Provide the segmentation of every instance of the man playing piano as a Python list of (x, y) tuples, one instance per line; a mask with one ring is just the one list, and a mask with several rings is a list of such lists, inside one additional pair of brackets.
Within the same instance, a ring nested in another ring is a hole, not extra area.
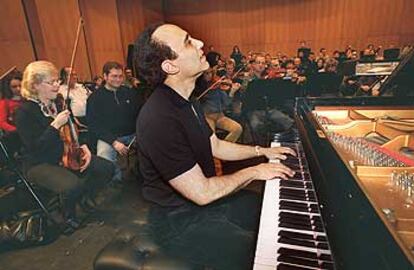
[(143, 196), (154, 204), (148, 216), (156, 242), (169, 254), (181, 258), (198, 266), (207, 266), (216, 269), (249, 269), (252, 264), (260, 204), (257, 197), (246, 191), (238, 191), (254, 180), (266, 180), (291, 177), (295, 172), (280, 163), (265, 163), (243, 169), (231, 175), (215, 176), (213, 156), (223, 160), (240, 160), (263, 155), (270, 159), (285, 159), (287, 155), (296, 155), (292, 149), (284, 147), (264, 148), (235, 144), (218, 139), (209, 128), (198, 105), (189, 100), (197, 79), (209, 66), (202, 50), (203, 42), (194, 38), (178, 26), (167, 24), (148, 26), (136, 41), (136, 64), (140, 79), (154, 87), (154, 92), (143, 107), (137, 121), (137, 138), (140, 169), (143, 176)]

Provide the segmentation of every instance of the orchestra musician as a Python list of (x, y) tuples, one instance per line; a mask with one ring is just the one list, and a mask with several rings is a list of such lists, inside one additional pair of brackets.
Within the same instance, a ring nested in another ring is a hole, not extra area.
[[(225, 138), (226, 141), (232, 142), (236, 142), (242, 133), (242, 126), (238, 123), (225, 115), (225, 111), (232, 103), (232, 99), (236, 91), (240, 90), (240, 83), (233, 83), (232, 79), (232, 75), (234, 75), (234, 70), (235, 62), (231, 58), (231, 62), (226, 64), (226, 70), (228, 72), (219, 84), (202, 98), (202, 106), (207, 122), (214, 133), (217, 127), (228, 132)], [(207, 85), (211, 85), (213, 83), (214, 69), (211, 68), (205, 71), (202, 78), (208, 82)]]
[(24, 71), (22, 85), (22, 95), (25, 99), (16, 114), (16, 127), (25, 148), (24, 168), (30, 181), (38, 185), (61, 195), (62, 199), (62, 212), (66, 228), (66, 232), (70, 232), (79, 227), (79, 222), (76, 218), (76, 205), (79, 201), (85, 210), (90, 210), (95, 192), (112, 178), (114, 170), (113, 165), (109, 161), (93, 156), (86, 145), (81, 146), (81, 165), (79, 171), (74, 171), (61, 166), (64, 146), (60, 131), (63, 126), (67, 123), (70, 116), (69, 110), (58, 112), (54, 101), (58, 93), (59, 88), (58, 71), (52, 63), (45, 61), (37, 61), (29, 64)]
[[(85, 125), (87, 124), (86, 119), (86, 108), (87, 100), (89, 96), (92, 92), (88, 89), (78, 82), (78, 78), (77, 73), (75, 69), (70, 67), (63, 67), (60, 72), (60, 79), (62, 83), (59, 88), (59, 92), (65, 100), (67, 97), (68, 85), (70, 89), (69, 94), (71, 109), (73, 114), (79, 122)], [(68, 76), (71, 79), (68, 83)]]
[(21, 104), (22, 100), (21, 95), (21, 80), (22, 80), (20, 72), (14, 71), (6, 76), (3, 80), (0, 86), (0, 136), (2, 136), (10, 151), (10, 153), (14, 153), (18, 152), (21, 143), (18, 135), (16, 131), (15, 120), (15, 113), (17, 109)]
[(186, 260), (198, 265), (211, 267), (215, 269), (237, 270), (248, 269), (254, 254), (255, 233), (260, 205), (258, 198), (245, 190), (240, 190), (254, 180), (269, 180), (278, 177), (285, 178), (294, 174), (292, 170), (282, 164), (266, 163), (244, 169), (229, 175), (215, 176), (213, 156), (224, 160), (239, 160), (263, 155), (269, 158), (286, 158), (286, 154), (295, 155), (293, 150), (285, 147), (265, 148), (237, 144), (218, 139), (209, 128), (197, 102), (190, 102), (189, 98), (194, 88), (196, 79), (210, 67), (202, 50), (203, 42), (194, 38), (184, 30), (177, 26), (169, 24), (158, 24), (147, 27), (137, 40), (135, 46), (137, 72), (144, 81), (154, 87), (154, 92), (143, 106), (137, 121), (137, 139), (140, 170), (143, 176), (143, 196), (152, 203), (149, 217), (150, 227), (156, 241), (167, 254)]

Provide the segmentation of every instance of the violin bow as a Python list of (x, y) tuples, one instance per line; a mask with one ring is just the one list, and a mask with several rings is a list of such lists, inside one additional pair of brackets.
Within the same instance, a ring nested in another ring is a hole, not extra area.
[[(209, 87), (202, 93), (196, 98), (197, 101), (201, 99), (207, 92), (214, 88), (219, 84), (226, 79), (226, 76), (222, 76), (221, 78), (214, 83)], [(240, 67), (231, 78), (232, 79), (234, 79), (243, 69), (246, 65), (247, 64), (242, 64), (244, 65)]]
[(66, 79), (67, 86), (66, 105), (69, 110), (69, 97), (70, 89), (69, 84), (72, 77), (72, 68), (73, 70), (76, 55), (79, 42), (79, 39), (81, 30), (83, 23), (83, 19), (84, 18), (80, 17), (78, 23), (76, 36), (72, 52), (70, 64), (70, 71)]

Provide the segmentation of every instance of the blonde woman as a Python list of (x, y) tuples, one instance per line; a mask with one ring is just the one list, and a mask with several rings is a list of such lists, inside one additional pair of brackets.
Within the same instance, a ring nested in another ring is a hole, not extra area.
[[(25, 168), (29, 179), (38, 185), (62, 195), (63, 201), (63, 215), (68, 231), (80, 227), (75, 214), (76, 204), (81, 198), (91, 196), (97, 188), (112, 178), (113, 166), (110, 162), (93, 156), (86, 145), (81, 146), (83, 154), (81, 158), (83, 162), (80, 171), (72, 171), (60, 165), (63, 153), (63, 143), (58, 130), (66, 124), (71, 114), (67, 109), (58, 114), (55, 101), (59, 88), (58, 71), (52, 63), (45, 61), (37, 61), (29, 64), (24, 71), (22, 85), (22, 95), (25, 100), (17, 112), (16, 119), (16, 127), (25, 148)], [(92, 205), (85, 204), (88, 200), (84, 200), (82, 206), (87, 207)]]

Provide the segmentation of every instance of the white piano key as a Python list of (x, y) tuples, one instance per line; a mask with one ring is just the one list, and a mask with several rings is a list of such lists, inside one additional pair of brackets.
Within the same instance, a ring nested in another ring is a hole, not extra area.
[[(302, 233), (313, 235), (315, 239), (318, 236), (327, 236), (323, 233), (314, 231), (285, 228), (279, 228), (279, 213), (281, 212), (303, 214), (309, 215), (311, 217), (320, 217), (319, 213), (304, 212), (288, 210), (279, 210), (279, 203), (280, 200), (279, 195), (280, 190), (279, 179), (275, 179), (266, 182), (264, 191), (261, 215), (253, 269), (256, 270), (275, 270), (280, 262), (277, 262), (278, 252), (277, 254), (278, 249), (283, 247), (296, 250), (307, 251), (319, 254), (325, 254), (330, 255), (330, 251), (321, 249), (294, 245), (278, 243), (278, 234), (281, 230), (286, 231)], [(318, 204), (313, 202), (284, 199), (284, 201), (298, 202), (308, 204), (308, 206)], [(299, 155), (299, 153), (302, 149), (299, 143), (295, 149)], [(280, 146), (280, 143), (272, 143), (271, 146), (274, 147)], [(305, 188), (296, 188), (299, 190), (310, 190)], [(280, 162), (276, 160), (271, 162)], [(311, 189), (313, 192), (313, 184)], [(311, 268), (313, 267), (305, 266)]]

